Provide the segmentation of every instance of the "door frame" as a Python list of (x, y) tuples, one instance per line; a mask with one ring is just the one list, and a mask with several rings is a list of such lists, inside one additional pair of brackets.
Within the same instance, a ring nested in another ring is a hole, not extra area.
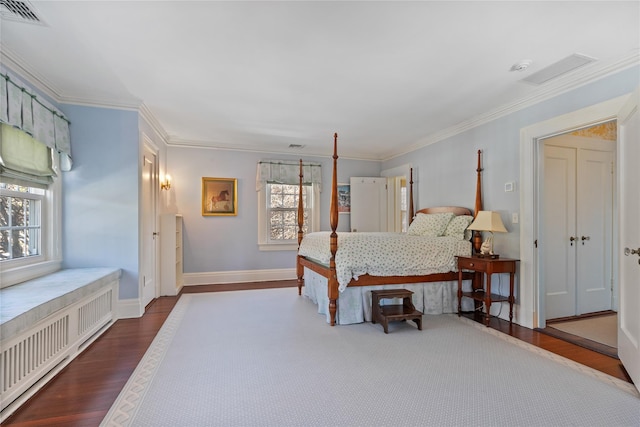
[[(139, 217), (139, 237), (140, 247), (138, 256), (140, 269), (138, 294), (141, 307), (139, 312), (144, 313), (146, 308), (144, 302), (144, 278), (142, 274), (142, 265), (144, 261), (143, 255), (145, 250), (152, 250), (153, 267), (154, 299), (160, 295), (159, 270), (159, 253), (157, 239), (153, 239), (155, 243), (152, 248), (146, 248), (143, 233), (142, 221), (144, 220), (143, 215), (145, 209), (142, 205), (143, 198), (140, 196)], [(150, 213), (154, 220), (154, 229), (157, 233), (158, 225), (158, 215), (159, 183), (159, 149), (151, 139), (143, 132), (141, 135), (142, 144), (140, 156), (140, 164), (144, 163), (145, 150), (151, 151), (155, 157), (153, 176), (151, 178), (151, 186), (153, 193), (151, 198), (152, 204), (150, 207)], [(141, 167), (139, 177), (140, 187), (142, 191), (144, 169)]]
[[(617, 145), (617, 141), (608, 141), (601, 139), (570, 135), (571, 131), (546, 139), (538, 139), (541, 150), (539, 159), (538, 192), (538, 213), (543, 211), (547, 194), (543, 184), (544, 178), (548, 172), (545, 165), (546, 159), (544, 152), (547, 147), (565, 148), (575, 150), (576, 173), (575, 202), (580, 201), (580, 191), (583, 187), (578, 184), (581, 178), (580, 158), (588, 152), (609, 153), (615, 172)], [(609, 231), (605, 238), (607, 254), (603, 264), (604, 268), (603, 272), (608, 274), (606, 280), (610, 289), (606, 310), (616, 310), (617, 297), (617, 287), (613, 290), (613, 266), (614, 242), (613, 229), (616, 198), (617, 193), (615, 176), (612, 172), (611, 179), (610, 208), (610, 221), (607, 222)], [(582, 291), (581, 285), (585, 282), (580, 281), (580, 271), (576, 270), (574, 279), (575, 285), (573, 292), (574, 306), (573, 315), (588, 313), (582, 310), (585, 295)], [(578, 255), (580, 242), (576, 240), (572, 256), (573, 260), (571, 264), (578, 266), (581, 259)], [(542, 260), (549, 257), (541, 257), (538, 271), (543, 272), (547, 267)], [(579, 217), (575, 216), (574, 231), (581, 230)], [(539, 239), (544, 234), (542, 227), (545, 227), (541, 217), (538, 222), (540, 229)], [(539, 250), (545, 250), (546, 239), (538, 244)], [(545, 322), (549, 317), (546, 312), (540, 312), (540, 317), (544, 317)], [(574, 215), (582, 215), (582, 211), (576, 206)], [(545, 304), (548, 302), (545, 288)], [(567, 314), (560, 317), (570, 316)]]
[[(522, 128), (520, 132), (520, 180), (521, 184), (520, 205), (521, 218), (520, 227), (520, 280), (519, 309), (516, 314), (516, 323), (529, 328), (542, 328), (546, 326), (545, 314), (544, 290), (540, 278), (540, 262), (537, 252), (539, 210), (538, 177), (541, 173), (539, 157), (542, 147), (541, 140), (579, 129), (618, 119), (618, 114), (629, 95), (628, 94), (606, 101)], [(614, 232), (613, 236), (617, 236), (617, 208), (618, 202), (616, 197), (614, 208)], [(613, 265), (617, 265), (617, 253), (614, 253)]]
[[(409, 197), (411, 171), (414, 166), (410, 163), (395, 167), (381, 171), (381, 176), (391, 179), (396, 183), (400, 177), (406, 179), (407, 197)], [(393, 199), (388, 200), (389, 210), (395, 212), (400, 209), (399, 202), (399, 193), (394, 195)], [(407, 206), (406, 221), (407, 227), (411, 222), (412, 218), (409, 217), (409, 206)], [(397, 232), (398, 224), (394, 222), (392, 227), (388, 228)], [(416, 204), (417, 194), (414, 190), (413, 199), (414, 197), (414, 206), (419, 206)], [(416, 170), (414, 170), (413, 177), (417, 176)], [(414, 179), (413, 183), (415, 188), (416, 181)], [(399, 226), (401, 230), (401, 220)], [(410, 203), (407, 199), (407, 205)]]

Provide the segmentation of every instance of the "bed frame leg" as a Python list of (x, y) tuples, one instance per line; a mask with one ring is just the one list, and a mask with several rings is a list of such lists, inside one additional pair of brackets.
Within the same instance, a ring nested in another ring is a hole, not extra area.
[(330, 326), (335, 326), (336, 322), (337, 303), (337, 299), (329, 299), (329, 306), (330, 322)]
[(304, 283), (304, 272), (303, 274), (304, 269), (300, 262), (300, 258), (298, 256), (297, 258), (296, 269), (297, 279), (298, 295), (300, 296), (302, 292), (302, 288)]

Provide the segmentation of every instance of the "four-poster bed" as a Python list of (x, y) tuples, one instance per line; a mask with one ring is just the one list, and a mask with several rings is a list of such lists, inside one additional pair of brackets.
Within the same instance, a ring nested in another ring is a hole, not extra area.
[[(371, 319), (370, 293), (366, 290), (380, 289), (392, 285), (419, 288), (418, 297), (425, 295), (425, 301), (416, 306), (429, 311), (427, 294), (436, 293), (443, 302), (437, 301), (436, 305), (451, 305), (450, 296), (455, 297), (453, 285), (457, 286), (458, 274), (455, 261), (457, 256), (470, 256), (473, 250), (477, 252), (482, 241), (479, 233), (473, 236), (473, 249), (469, 236), (433, 234), (419, 235), (412, 233), (428, 221), (436, 221), (446, 226), (453, 218), (459, 216), (464, 223), (462, 231), (467, 233), (466, 228), (473, 218), (469, 209), (458, 207), (438, 207), (422, 209), (416, 213), (416, 223), (412, 222), (407, 233), (340, 233), (340, 238), (336, 231), (338, 224), (337, 161), (337, 134), (334, 134), (334, 143), (330, 217), (331, 232), (318, 232), (303, 236), (303, 205), (300, 197), (298, 207), (298, 242), (299, 248), (296, 265), (299, 296), (305, 284), (305, 294), (317, 303), (322, 313), (323, 305), (327, 305), (327, 322), (334, 326), (339, 309), (342, 323), (356, 323)], [(475, 212), (482, 210), (480, 154), (478, 150), (478, 161)], [(413, 175), (411, 170), (409, 194), (409, 209), (410, 221), (414, 220), (413, 209)], [(473, 289), (479, 286), (475, 274), (463, 272), (463, 280), (472, 280)], [(300, 195), (302, 191), (303, 176), (301, 159), (300, 180)], [(355, 314), (346, 312), (346, 306), (354, 306)], [(440, 307), (438, 312), (453, 312)], [(318, 282), (322, 282), (322, 287), (314, 287)], [(338, 308), (339, 297), (342, 304)]]

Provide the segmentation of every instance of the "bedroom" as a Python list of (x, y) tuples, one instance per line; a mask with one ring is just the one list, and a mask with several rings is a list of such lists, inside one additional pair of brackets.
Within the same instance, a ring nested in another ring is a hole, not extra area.
[[(145, 304), (141, 301), (143, 269), (138, 249), (142, 244), (139, 217), (140, 171), (138, 166), (145, 134), (158, 149), (159, 179), (170, 173), (173, 179), (170, 191), (159, 191), (158, 213), (179, 212), (185, 216), (185, 271), (191, 284), (239, 281), (251, 281), (257, 277), (294, 278), (294, 261), (291, 252), (261, 252), (256, 249), (257, 221), (255, 185), (256, 162), (268, 158), (299, 159), (300, 153), (267, 153), (167, 144), (148, 110), (139, 110), (128, 105), (95, 104), (82, 99), (76, 104), (74, 97), (52, 91), (53, 100), (72, 122), (72, 141), (83, 141), (73, 145), (74, 170), (64, 176), (65, 192), (63, 226), (63, 266), (68, 267), (114, 265), (124, 269), (120, 287), (121, 317), (137, 317), (143, 313)], [(503, 212), (503, 221), (518, 211), (525, 220), (521, 207), (522, 190), (519, 141), (522, 128), (628, 94), (638, 85), (637, 38), (635, 48), (614, 72), (604, 72), (591, 81), (577, 82), (569, 89), (548, 94), (549, 98), (531, 100), (531, 104), (475, 126), (470, 121), (441, 135), (430, 144), (392, 158), (381, 160), (361, 158), (341, 158), (340, 181), (346, 182), (350, 176), (375, 176), (386, 170), (409, 164), (416, 168), (417, 207), (452, 204), (472, 207), (474, 186), (474, 150), (480, 148), (484, 150), (484, 176), (485, 206)], [(235, 217), (203, 217), (200, 213), (200, 181), (205, 176), (230, 177), (239, 179), (239, 215)], [(25, 52), (3, 52), (3, 74), (8, 69), (39, 92), (42, 83), (48, 81), (46, 69), (31, 69)], [(510, 232), (495, 239), (497, 252), (520, 258), (520, 229), (506, 222)], [(334, 129), (331, 125), (319, 142), (323, 155), (304, 155), (305, 159), (322, 163), (325, 170), (323, 184), (329, 189), (329, 143)], [(503, 191), (505, 182), (516, 182), (518, 191), (507, 193)], [(22, 27), (3, 21), (3, 36), (7, 35), (11, 24), (19, 32)], [(328, 192), (321, 193), (321, 206), (328, 206)], [(328, 216), (321, 214), (321, 228), (328, 229)], [(447, 104), (447, 109), (459, 108), (459, 104)], [(342, 221), (339, 228), (348, 229), (347, 221)], [(506, 67), (523, 58), (515, 57)], [(488, 108), (481, 113), (496, 113)], [(3, 49), (9, 39), (3, 37)]]

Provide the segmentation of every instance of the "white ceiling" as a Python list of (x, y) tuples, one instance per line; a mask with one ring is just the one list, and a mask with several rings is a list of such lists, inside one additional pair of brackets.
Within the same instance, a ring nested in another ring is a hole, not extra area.
[[(2, 61), (60, 102), (141, 109), (161, 131), (169, 143), (309, 155), (330, 155), (333, 132), (339, 132), (341, 157), (383, 160), (412, 150), (477, 123), (638, 62), (640, 42), (640, 2), (587, 1), (549, 2), (498, 1), (345, 2), (263, 1), (29, 1), (45, 26), (2, 19), (0, 44)], [(595, 57), (597, 61), (538, 87), (521, 79), (574, 53)], [(513, 64), (526, 58), (534, 62), (525, 72), (509, 71)], [(289, 149), (290, 144), (304, 144), (302, 149)]]

